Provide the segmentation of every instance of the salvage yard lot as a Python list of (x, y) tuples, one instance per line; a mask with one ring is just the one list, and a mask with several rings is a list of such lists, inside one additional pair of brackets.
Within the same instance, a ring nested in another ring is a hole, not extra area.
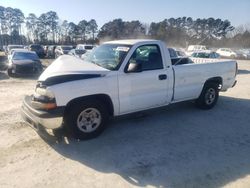
[(189, 102), (182, 103), (159, 109), (119, 118), (111, 121), (106, 131), (99, 137), (95, 139), (81, 142), (71, 139), (64, 139), (52, 137), (43, 133), (40, 137), (36, 132), (24, 123), (20, 116), (20, 108), (24, 95), (33, 93), (36, 82), (35, 78), (9, 78), (4, 72), (0, 72), (0, 187), (131, 187), (135, 186), (158, 187), (249, 187), (250, 183), (250, 84), (250, 61), (238, 61), (239, 67), (238, 83), (235, 87), (224, 93), (220, 93), (220, 97), (217, 105), (213, 110), (205, 111), (194, 108), (193, 104)]

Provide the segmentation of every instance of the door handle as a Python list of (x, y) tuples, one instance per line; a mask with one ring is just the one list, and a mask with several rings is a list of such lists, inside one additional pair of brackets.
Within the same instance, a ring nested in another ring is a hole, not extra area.
[(158, 79), (159, 77), (159, 80), (166, 80), (167, 79), (167, 75), (166, 74), (163, 74), (159, 75)]

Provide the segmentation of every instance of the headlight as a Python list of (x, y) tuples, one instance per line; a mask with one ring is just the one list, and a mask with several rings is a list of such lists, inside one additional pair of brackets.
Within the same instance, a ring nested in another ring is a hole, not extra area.
[(52, 99), (54, 98), (54, 96), (53, 92), (48, 89), (44, 88), (41, 88), (37, 87), (35, 91), (35, 94), (37, 94), (41, 96), (45, 96)]
[(55, 97), (53, 93), (53, 92), (46, 88), (43, 88), (37, 87), (33, 96), (32, 104), (34, 108), (38, 109), (42, 109), (47, 110), (53, 109), (57, 107)]

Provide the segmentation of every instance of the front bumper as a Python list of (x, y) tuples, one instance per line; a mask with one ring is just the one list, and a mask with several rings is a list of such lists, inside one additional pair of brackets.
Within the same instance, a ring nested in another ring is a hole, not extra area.
[(64, 108), (65, 107), (59, 107), (55, 109), (51, 110), (46, 110), (48, 111), (42, 110), (38, 110), (33, 108), (31, 102), (31, 96), (26, 96), (23, 101), (21, 112), (21, 114), (24, 120), (30, 124), (33, 128), (37, 129), (41, 126), (47, 129), (57, 129), (61, 127), (62, 127)]
[(40, 74), (43, 70), (42, 66), (31, 65), (27, 66), (23, 65), (16, 65), (9, 68), (11, 69), (13, 74), (26, 75), (31, 75)]

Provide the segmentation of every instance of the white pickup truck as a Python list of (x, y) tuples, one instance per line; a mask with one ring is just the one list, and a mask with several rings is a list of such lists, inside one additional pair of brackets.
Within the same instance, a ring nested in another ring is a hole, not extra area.
[(75, 137), (81, 139), (87, 139), (95, 137), (103, 131), (109, 117), (122, 115), (163, 106), (182, 101), (193, 100), (197, 106), (203, 109), (210, 109), (216, 104), (219, 95), (219, 91), (225, 91), (236, 84), (237, 64), (235, 61), (225, 60), (209, 60), (181, 58), (170, 59), (169, 53), (165, 43), (155, 40), (122, 40), (108, 42), (103, 44), (98, 47), (84, 60), (75, 57), (64, 55), (56, 59), (40, 76), (33, 96), (25, 96), (22, 107), (22, 114), (24, 119), (34, 127), (43, 127), (49, 129), (57, 129), (63, 127), (71, 133)]

